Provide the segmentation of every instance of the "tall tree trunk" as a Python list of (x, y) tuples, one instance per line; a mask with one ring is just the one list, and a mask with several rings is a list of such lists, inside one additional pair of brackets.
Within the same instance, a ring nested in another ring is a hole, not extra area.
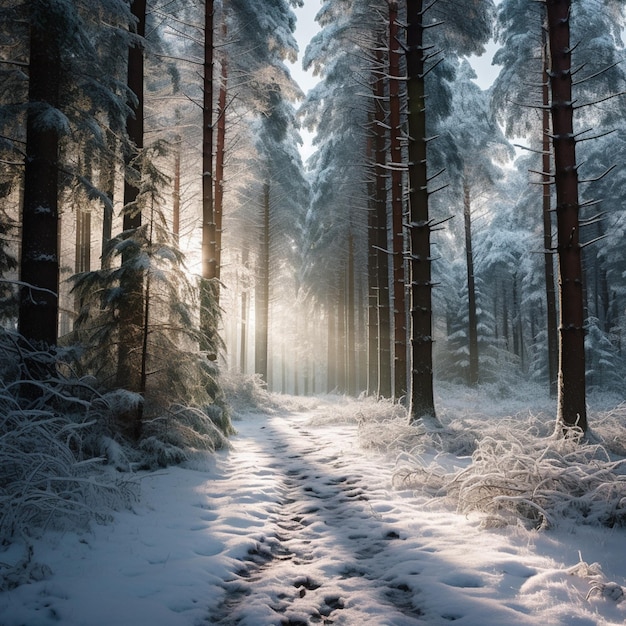
[(400, 77), (400, 61), (401, 51), (397, 18), (398, 14), (398, 6), (396, 0), (389, 2), (389, 96), (390, 118), (390, 150), (392, 226), (393, 230), (393, 297), (394, 319), (394, 395), (395, 399), (406, 398), (407, 390), (407, 337), (405, 265), (403, 171), (402, 155), (400, 138), (401, 134)]
[[(139, 393), (145, 399), (147, 390), (149, 349), (150, 323), (151, 308), (152, 304), (151, 279), (151, 274), (147, 271), (145, 279), (145, 285), (143, 301), (143, 317), (141, 329), (141, 363), (139, 381)], [(152, 201), (149, 218), (149, 234), (148, 241), (151, 247), (153, 243), (153, 227), (155, 218), (154, 213), (154, 201)], [(144, 407), (143, 403), (138, 406), (138, 424), (140, 428), (143, 420)]]
[(474, 268), (471, 225), (471, 204), (470, 187), (466, 172), (463, 179), (464, 199), (464, 215), (467, 276), (468, 302), (468, 346), (469, 352), (468, 385), (475, 386), (479, 379), (479, 364), (478, 345), (477, 322), (477, 311)]
[[(126, 123), (128, 137), (131, 143), (130, 153), (125, 158), (127, 168), (138, 167), (136, 159), (144, 148), (144, 48), (142, 42), (137, 42), (129, 47), (128, 56), (128, 73), (127, 84), (136, 101), (127, 103), (131, 110)], [(127, 173), (124, 178), (124, 204), (123, 229), (127, 231), (140, 227), (142, 223), (142, 216), (140, 208), (136, 204), (139, 194), (139, 184)], [(132, 0), (132, 14), (137, 19), (136, 28), (136, 34), (142, 41), (145, 36), (146, 18), (146, 0)]]
[(286, 383), (287, 379), (286, 354), (286, 344), (284, 340), (281, 343), (281, 389), (282, 393), (287, 393)]
[(182, 139), (179, 135), (175, 140), (174, 155), (174, 163), (173, 186), (172, 199), (173, 203), (172, 216), (172, 231), (176, 244), (179, 245), (180, 233), (180, 206), (181, 194), (180, 190), (181, 186), (181, 165)]
[(255, 372), (260, 375), (267, 384), (268, 380), (268, 337), (269, 315), (269, 271), (270, 249), (270, 185), (267, 181), (263, 187), (262, 221), (259, 254), (257, 265), (257, 279), (255, 293)]
[(76, 273), (86, 272), (90, 270), (91, 262), (91, 212), (88, 208), (84, 209), (77, 207), (76, 214), (76, 232), (75, 269)]
[[(88, 272), (91, 268), (91, 207), (86, 203), (82, 203), (82, 193), (80, 199), (75, 205), (76, 222), (75, 227), (75, 260), (74, 269), (76, 273)], [(82, 165), (82, 175), (91, 181), (93, 178), (93, 171), (91, 155), (85, 150), (84, 158), (79, 160), (79, 169)]]
[[(214, 210), (215, 232), (215, 277), (219, 280), (221, 273), (221, 254), (223, 223), (224, 170), (225, 152), (226, 124), (227, 86), (228, 73), (227, 56), (223, 54), (221, 60), (221, 76), (218, 100), (217, 129), (215, 167), (215, 193)], [(224, 17), (222, 28), (223, 41), (225, 41), (227, 33), (227, 25)], [(219, 288), (216, 293), (219, 299)]]
[(216, 231), (214, 205), (213, 174), (213, 105), (214, 41), (214, 0), (205, 0), (203, 97), (202, 156), (202, 239), (201, 243), (202, 257), (202, 277), (200, 291), (200, 326), (204, 339), (201, 346), (203, 350), (209, 349), (216, 332), (215, 301), (217, 297), (216, 270)]
[(353, 238), (351, 233), (348, 238), (348, 256), (346, 272), (346, 368), (347, 375), (346, 389), (349, 394), (353, 396), (357, 396), (357, 376), (356, 353), (355, 316), (356, 312), (355, 303), (354, 249)]
[(377, 252), (378, 320), (378, 350), (379, 358), (377, 395), (381, 397), (392, 398), (391, 334), (390, 292), (389, 279), (389, 249), (386, 178), (386, 159), (386, 116), (384, 107), (385, 85), (382, 75), (383, 65), (383, 57), (382, 50), (377, 50), (377, 63), (380, 69), (381, 75), (375, 83), (374, 101), (375, 109), (374, 141), (375, 141), (374, 155), (376, 167), (375, 172), (375, 197), (377, 232)]
[(585, 375), (583, 292), (579, 215), (578, 180), (576, 161), (576, 142), (573, 129), (572, 79), (571, 70), (570, 23), (571, 0), (547, 0), (547, 11), (550, 53), (552, 68), (550, 75), (552, 102), (551, 106), (555, 165), (556, 204), (559, 268), (560, 324), (559, 374), (557, 420), (566, 428), (577, 426), (583, 430), (587, 430)]
[(512, 326), (514, 350), (515, 355), (519, 357), (522, 371), (525, 369), (525, 348), (523, 334), (522, 314), (521, 307), (521, 299), (520, 295), (521, 289), (518, 273), (515, 271), (512, 283), (513, 295), (513, 313)]
[[(368, 395), (377, 395), (378, 391), (379, 365), (378, 345), (379, 341), (378, 294), (379, 289), (378, 282), (378, 252), (376, 248), (377, 244), (378, 230), (376, 207), (376, 193), (375, 173), (374, 170), (372, 178), (368, 183), (368, 250), (367, 265), (368, 287), (367, 318), (367, 379), (366, 386)], [(373, 159), (372, 150), (372, 141), (370, 137), (367, 142), (366, 158), (370, 163)]]
[(333, 299), (329, 294), (327, 311), (328, 317), (328, 333), (327, 356), (327, 392), (332, 392), (337, 387), (338, 381), (338, 366), (337, 349), (338, 339), (336, 305)]
[(407, 46), (409, 165), (409, 206), (410, 210), (409, 227), (410, 250), (411, 382), (409, 413), (409, 421), (414, 422), (425, 416), (435, 417), (432, 352), (432, 291), (430, 242), (431, 222), (429, 215), (429, 202), (427, 164), (426, 109), (424, 71), (425, 53), (423, 38), (424, 31), (423, 0), (407, 0), (407, 13), (409, 22), (407, 32)]
[(548, 374), (550, 396), (556, 397), (557, 393), (558, 363), (558, 342), (556, 294), (552, 245), (552, 226), (550, 174), (551, 166), (550, 131), (549, 88), (549, 54), (547, 36), (547, 28), (542, 25), (543, 45), (543, 86), (542, 90), (543, 108), (542, 114), (543, 118), (542, 158), (543, 208), (544, 258), (546, 301), (546, 311)]
[[(127, 84), (136, 101), (128, 103), (131, 111), (127, 119), (127, 134), (131, 145), (125, 157), (124, 198), (123, 231), (137, 230), (142, 224), (141, 208), (138, 204), (139, 196), (139, 184), (136, 177), (140, 177), (140, 170), (133, 177), (129, 172), (132, 168), (141, 170), (139, 159), (144, 146), (144, 53), (142, 41), (145, 35), (146, 15), (146, 0), (133, 0), (131, 10), (137, 20), (136, 33), (140, 40), (128, 48), (128, 73)], [(140, 351), (144, 307), (143, 276), (141, 271), (129, 271), (124, 274), (120, 287), (126, 295), (126, 306), (120, 310), (117, 379), (117, 386), (132, 391), (139, 392), (141, 366)], [(134, 416), (130, 416), (132, 433), (138, 439), (141, 434), (141, 412)], [(123, 253), (122, 264), (130, 262), (132, 253)]]
[(28, 340), (43, 347), (56, 345), (58, 337), (59, 246), (58, 235), (59, 224), (58, 201), (59, 132), (54, 126), (42, 123), (41, 118), (47, 108), (56, 109), (59, 105), (59, 85), (61, 74), (60, 51), (54, 27), (46, 26), (46, 15), (42, 15), (47, 9), (39, 6), (46, 3), (32, 2), (31, 15), (28, 107), (22, 221), (20, 275), (21, 281), (18, 326), (19, 332)]
[[(363, 278), (359, 273), (355, 273), (355, 329), (356, 337), (355, 348), (356, 370), (356, 395), (358, 396), (363, 392), (367, 393), (367, 347), (366, 340), (367, 333), (366, 329), (367, 303), (367, 298), (365, 294), (366, 283), (361, 279)], [(356, 267), (356, 258), (354, 263)]]
[[(247, 284), (245, 284), (242, 289), (241, 294), (241, 327), (240, 350), (240, 370), (244, 375), (247, 371), (247, 358), (248, 316), (248, 297)], [(247, 248), (244, 248), (242, 254), (242, 266), (247, 274), (249, 255)]]
[(337, 330), (336, 353), (335, 357), (337, 365), (337, 388), (339, 392), (345, 394), (347, 390), (346, 361), (346, 276), (344, 271), (341, 275), (339, 282), (339, 287), (337, 295)]
[(114, 210), (113, 208), (115, 185), (115, 177), (116, 171), (114, 155), (116, 151), (117, 142), (114, 133), (107, 129), (106, 134), (108, 153), (101, 159), (99, 164), (100, 172), (100, 188), (106, 197), (103, 208), (103, 216), (101, 246), (101, 268), (105, 269), (109, 266), (110, 257), (105, 253), (112, 237), (113, 215)]

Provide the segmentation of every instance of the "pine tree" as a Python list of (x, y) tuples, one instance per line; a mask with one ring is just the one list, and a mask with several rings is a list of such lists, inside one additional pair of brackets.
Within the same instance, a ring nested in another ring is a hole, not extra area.
[(57, 344), (59, 275), (58, 223), (59, 165), (59, 142), (67, 130), (65, 119), (59, 109), (62, 65), (63, 28), (66, 24), (63, 15), (64, 3), (34, 1), (30, 6), (30, 36), (29, 83), (24, 181), (24, 195), (21, 221), (22, 229), (20, 273), (21, 289), (18, 329), (27, 340), (49, 347)]
[(585, 378), (583, 283), (581, 257), (578, 186), (578, 173), (576, 159), (576, 138), (573, 127), (572, 73), (572, 54), (570, 44), (570, 26), (571, 4), (570, 0), (549, 0), (547, 4), (548, 30), (551, 59), (552, 63), (550, 75), (556, 196), (560, 290), (560, 334), (558, 403), (557, 420), (565, 428), (580, 428), (584, 433), (587, 429)]
[(432, 56), (425, 35), (431, 25), (426, 20), (444, 18), (443, 40), (447, 46), (446, 53), (480, 51), (482, 44), (490, 35), (490, 19), (493, 9), (493, 2), (472, 2), (461, 11), (452, 3), (425, 3), (420, 0), (407, 0), (407, 68), (409, 161), (409, 208), (411, 345), (411, 373), (409, 421), (414, 422), (426, 416), (435, 416), (433, 381), (432, 346), (433, 342), (432, 317), (431, 233), (433, 221), (429, 211), (427, 112), (436, 110), (427, 97), (430, 93), (426, 85), (426, 77), (431, 69), (427, 64)]
[[(128, 334), (122, 326), (126, 319), (118, 313), (128, 304), (129, 294), (119, 287), (132, 281), (141, 291), (133, 296), (133, 300), (143, 303), (140, 313), (141, 323), (135, 330), (138, 341), (132, 346), (138, 365), (136, 389), (121, 388), (136, 394), (136, 403), (117, 417), (117, 422), (108, 426), (112, 435), (117, 432), (134, 441), (144, 440), (154, 434), (155, 419), (168, 414), (175, 405), (204, 409), (218, 401), (220, 394), (214, 367), (198, 349), (203, 333), (196, 321), (197, 303), (197, 289), (188, 279), (183, 257), (161, 209), (163, 199), (157, 189), (166, 182), (155, 168), (147, 166), (156, 157), (153, 147), (148, 150), (143, 173), (144, 189), (138, 198), (143, 208), (143, 222), (140, 227), (122, 232), (113, 238), (104, 253), (107, 258), (103, 268), (75, 275), (73, 289), (82, 304), (82, 310), (76, 324), (78, 340), (83, 347), (80, 363), (83, 372), (93, 376), (104, 389), (118, 389), (115, 355), (121, 342), (127, 339)], [(220, 410), (210, 413), (227, 435), (230, 429), (227, 416)], [(217, 351), (220, 346), (209, 344), (210, 351)], [(172, 429), (184, 427), (173, 420)], [(151, 188), (146, 188), (145, 181), (151, 181)]]

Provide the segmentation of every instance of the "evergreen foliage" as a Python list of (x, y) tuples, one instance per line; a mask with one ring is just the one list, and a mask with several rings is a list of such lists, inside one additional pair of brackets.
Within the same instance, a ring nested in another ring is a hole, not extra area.
[[(176, 431), (176, 416), (181, 417), (181, 430), (190, 430), (194, 423), (201, 428), (197, 442), (211, 429), (199, 419), (194, 410), (169, 409), (177, 406), (208, 408), (208, 418), (214, 418), (226, 435), (230, 433), (229, 419), (223, 413), (225, 406), (208, 407), (220, 400), (217, 369), (207, 357), (217, 354), (220, 347), (218, 336), (204, 337), (197, 325), (197, 288), (186, 275), (183, 254), (177, 247), (160, 207), (162, 200), (155, 186), (164, 181), (147, 158), (144, 165), (144, 186), (138, 198), (144, 207), (144, 222), (139, 228), (123, 232), (113, 238), (104, 253), (106, 261), (101, 269), (74, 276), (74, 290), (81, 304), (81, 312), (76, 322), (77, 336), (83, 349), (82, 367), (109, 389), (116, 385), (116, 349), (122, 336), (120, 310), (127, 305), (129, 294), (124, 292), (123, 284), (135, 284), (141, 291), (133, 297), (143, 303), (142, 325), (131, 334), (139, 340), (130, 350), (139, 354), (142, 403), (141, 420), (150, 426), (144, 438), (164, 416), (168, 416), (161, 432)], [(131, 424), (121, 422), (116, 427), (128, 437), (132, 437)], [(220, 313), (214, 308), (207, 313), (217, 319)], [(141, 280), (124, 280), (127, 273)], [(199, 352), (199, 345), (207, 349)], [(179, 443), (186, 440), (181, 435)]]

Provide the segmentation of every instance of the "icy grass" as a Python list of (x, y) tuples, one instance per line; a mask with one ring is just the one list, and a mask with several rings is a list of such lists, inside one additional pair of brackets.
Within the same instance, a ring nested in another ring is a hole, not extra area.
[[(541, 408), (519, 410), (508, 417), (497, 417), (497, 408), (519, 408), (514, 399), (505, 400), (491, 396), (488, 389), (472, 398), (465, 397), (458, 405), (453, 401), (440, 410), (440, 428), (427, 424), (408, 425), (405, 413), (398, 414), (397, 407), (386, 402), (379, 403), (378, 409), (361, 411), (360, 435), (361, 445), (394, 453), (398, 457), (393, 483), (399, 489), (411, 489), (440, 500), (452, 502), (460, 513), (482, 512), (484, 527), (496, 527), (519, 523), (532, 528), (552, 528), (567, 520), (572, 523), (626, 527), (626, 404), (610, 410), (590, 412), (592, 430), (585, 439), (566, 438), (556, 431), (554, 416)], [(475, 401), (485, 403), (483, 412)], [(453, 396), (460, 397), (457, 389)]]

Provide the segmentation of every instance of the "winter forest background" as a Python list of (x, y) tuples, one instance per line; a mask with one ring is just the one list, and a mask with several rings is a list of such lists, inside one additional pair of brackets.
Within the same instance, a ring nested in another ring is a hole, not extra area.
[[(295, 0), (133, 0), (2, 0), (0, 7), (0, 317), (0, 404), (0, 540), (6, 541), (57, 514), (88, 515), (125, 497), (97, 474), (103, 459), (118, 470), (164, 465), (186, 459), (189, 450), (222, 448), (233, 431), (227, 392), (261, 383), (272, 391), (298, 395), (331, 393), (392, 399), (405, 408), (410, 422), (436, 418), (433, 389), (449, 383), (485, 388), (496, 398), (533, 382), (554, 398), (555, 412), (564, 426), (586, 430), (586, 394), (604, 392), (622, 402), (626, 369), (625, 127), (624, 3), (619, 0), (527, 1), (322, 0), (316, 18), (319, 29), (301, 55), (304, 68), (313, 71), (317, 84), (304, 94), (288, 70), (297, 59)], [(494, 83), (481, 90), (468, 59), (483, 54), (487, 43), (494, 48)], [(303, 164), (301, 129), (313, 134), (312, 154)]]

